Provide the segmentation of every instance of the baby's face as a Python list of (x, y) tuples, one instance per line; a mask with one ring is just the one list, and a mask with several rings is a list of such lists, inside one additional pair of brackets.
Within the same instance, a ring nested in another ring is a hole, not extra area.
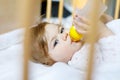
[(45, 34), (48, 42), (48, 51), (51, 58), (56, 61), (67, 62), (68, 62), (76, 51), (79, 50), (82, 44), (81, 42), (72, 42), (69, 35), (68, 31), (66, 29), (59, 25), (51, 24), (47, 24), (45, 28), (46, 32), (45, 30)]

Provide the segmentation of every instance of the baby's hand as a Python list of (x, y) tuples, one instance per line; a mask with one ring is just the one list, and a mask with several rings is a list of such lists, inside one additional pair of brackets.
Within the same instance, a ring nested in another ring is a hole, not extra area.
[(90, 26), (88, 19), (79, 15), (75, 15), (73, 19), (73, 23), (78, 33), (82, 34), (86, 34), (88, 32), (89, 24)]

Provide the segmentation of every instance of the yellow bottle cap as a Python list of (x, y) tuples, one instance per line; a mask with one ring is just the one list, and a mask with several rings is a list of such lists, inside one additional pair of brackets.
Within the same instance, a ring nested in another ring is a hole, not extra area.
[(78, 33), (75, 29), (75, 27), (73, 26), (71, 26), (69, 34), (72, 41), (80, 41), (83, 37), (83, 35)]

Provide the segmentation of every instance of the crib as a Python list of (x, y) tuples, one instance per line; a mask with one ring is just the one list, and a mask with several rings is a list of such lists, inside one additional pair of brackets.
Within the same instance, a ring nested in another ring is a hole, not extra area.
[[(1, 24), (0, 30), (0, 34), (2, 34), (9, 31), (20, 28), (22, 26), (26, 27), (25, 28), (25, 32), (24, 47), (24, 55), (23, 72), (23, 80), (29, 80), (28, 75), (29, 77), (29, 68), (28, 70), (29, 64), (28, 65), (29, 60), (29, 47), (30, 35), (29, 26), (33, 25), (35, 20), (40, 21), (41, 21), (41, 12), (40, 14), (42, 7), (41, 9), (42, 2), (46, 1), (44, 0), (35, 0), (37, 1), (31, 0), (19, 0), (18, 2), (14, 0), (7, 0), (7, 2), (3, 0), (0, 1), (1, 6), (0, 10), (2, 13), (0, 15), (2, 18), (0, 20), (0, 26)], [(90, 42), (91, 46), (89, 59), (89, 63), (88, 70), (86, 76), (86, 80), (93, 80), (91, 79), (93, 67), (93, 59), (94, 53), (93, 51), (94, 47), (93, 45), (96, 39), (95, 39), (96, 34), (93, 33), (98, 31), (96, 27), (92, 27), (91, 31), (88, 36), (92, 36), (93, 37), (88, 37), (88, 42)], [(69, 0), (67, 1), (71, 1), (72, 11), (72, 16), (74, 15), (76, 7), (77, 8), (83, 8), (87, 2), (89, 0)], [(56, 0), (59, 2), (58, 17), (57, 16), (58, 23), (62, 23), (63, 18), (63, 14), (64, 0)], [(46, 12), (46, 20), (49, 22), (51, 19), (51, 12), (52, 0), (45, 0), (47, 1)], [(118, 19), (120, 16), (119, 14), (120, 10), (120, 0), (115, 0), (115, 8), (114, 13), (113, 15), (114, 19)], [(7, 8), (4, 4), (8, 4), (8, 8), (9, 7), (14, 9), (8, 10), (9, 13), (3, 13), (8, 11), (4, 11), (4, 9), (7, 10)], [(97, 11), (97, 9), (93, 9), (91, 12), (91, 16), (96, 15), (98, 15), (93, 12), (96, 11)], [(94, 2), (92, 4), (97, 7), (97, 1), (98, 0), (90, 0)], [(110, 1), (108, 0), (103, 0), (103, 3), (105, 4)], [(93, 20), (92, 24), (95, 25), (94, 21), (96, 21), (96, 18), (93, 18)], [(17, 23), (13, 25), (10, 21), (12, 20), (13, 21), (12, 23), (15, 21)], [(14, 3), (17, 4), (16, 7), (13, 5)], [(5, 24), (7, 21), (9, 25), (5, 25)], [(9, 27), (11, 26), (16, 26), (14, 27)], [(2, 27), (2, 26), (6, 26), (7, 27)], [(13, 17), (14, 15), (14, 19)], [(16, 18), (17, 16), (17, 20)], [(14, 11), (15, 10), (17, 11)], [(36, 13), (33, 13), (34, 12)], [(16, 14), (18, 15), (15, 15)]]

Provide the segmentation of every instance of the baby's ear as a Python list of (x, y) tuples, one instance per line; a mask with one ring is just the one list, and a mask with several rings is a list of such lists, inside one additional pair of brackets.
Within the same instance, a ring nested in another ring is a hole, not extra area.
[(49, 57), (45, 57), (47, 58), (44, 58), (44, 60), (43, 64), (47, 65), (51, 65), (50, 66), (54, 64), (56, 62)]

